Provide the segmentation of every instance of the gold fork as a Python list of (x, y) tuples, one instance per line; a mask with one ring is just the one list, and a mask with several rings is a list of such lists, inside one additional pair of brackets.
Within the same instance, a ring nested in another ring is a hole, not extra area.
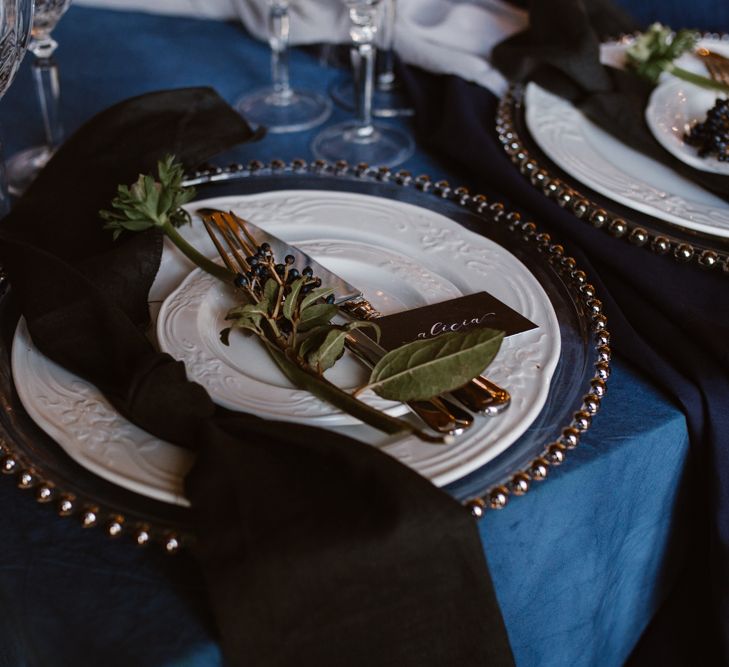
[[(246, 258), (255, 254), (256, 241), (234, 216), (219, 211), (201, 217), (204, 225), (217, 251), (227, 268), (236, 276), (251, 271)], [(412, 401), (405, 404), (429, 427), (440, 434), (458, 435), (473, 425), (473, 416), (455, 404), (441, 397), (434, 397), (427, 401)], [(352, 336), (348, 336), (346, 343), (348, 348), (359, 359), (368, 366), (373, 366), (384, 353), (375, 343), (355, 335), (355, 330)], [(225, 244), (220, 241), (221, 236)]]
[(706, 67), (709, 74), (712, 79), (729, 86), (729, 59), (704, 47), (698, 47), (694, 53), (699, 56)]

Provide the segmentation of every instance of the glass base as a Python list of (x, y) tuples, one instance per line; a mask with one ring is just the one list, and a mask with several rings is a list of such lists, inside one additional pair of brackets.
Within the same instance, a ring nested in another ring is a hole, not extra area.
[[(407, 117), (413, 116), (415, 112), (399, 86), (395, 85), (391, 88), (385, 89), (377, 88), (373, 91), (372, 110), (373, 115), (380, 118)], [(355, 90), (351, 79), (342, 79), (331, 87), (330, 95), (338, 106), (350, 111), (355, 109)]]
[(281, 133), (301, 131), (309, 129), (321, 124), (328, 118), (332, 110), (332, 102), (325, 97), (315, 93), (293, 90), (287, 95), (282, 95), (271, 88), (267, 88), (240, 97), (235, 105), (236, 110), (253, 126), (265, 126), (270, 133)]
[(48, 161), (52, 155), (51, 149), (47, 146), (36, 146), (20, 152), (10, 157), (6, 162), (5, 168), (7, 177), (8, 189), (11, 195), (16, 196), (22, 195), (28, 188)]
[(373, 125), (371, 133), (363, 132), (360, 125), (352, 121), (348, 121), (327, 128), (316, 136), (312, 144), (312, 150), (316, 158), (333, 162), (344, 160), (351, 164), (362, 162), (375, 166), (393, 167), (407, 160), (414, 152), (414, 141), (408, 132), (395, 127), (379, 124)]

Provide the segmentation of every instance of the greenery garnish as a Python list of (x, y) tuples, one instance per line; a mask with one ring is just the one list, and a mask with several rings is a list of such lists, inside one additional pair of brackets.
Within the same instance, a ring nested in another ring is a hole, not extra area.
[(414, 341), (389, 352), (373, 368), (368, 387), (384, 398), (402, 401), (425, 400), (435, 395), (461, 387), (482, 371), (498, 352), (505, 332), (491, 329), (479, 329), (469, 332), (452, 332), (443, 334), (431, 339)]
[(426, 433), (408, 421), (392, 417), (356, 398), (361, 392), (370, 389), (384, 398), (403, 402), (423, 400), (458, 388), (480, 373), (492, 360), (500, 348), (504, 332), (485, 329), (464, 333), (447, 333), (432, 339), (416, 341), (386, 353), (374, 367), (368, 383), (352, 395), (331, 383), (324, 375), (344, 353), (346, 343), (356, 330), (368, 328), (379, 341), (379, 328), (373, 321), (331, 321), (339, 312), (332, 289), (322, 285), (310, 267), (297, 268), (291, 254), (278, 262), (267, 243), (255, 245), (253, 237), (239, 219), (245, 238), (241, 237), (246, 253), (245, 270), (236, 275), (204, 257), (183, 240), (175, 228), (190, 221), (189, 214), (179, 207), (193, 199), (194, 192), (182, 186), (182, 168), (169, 156), (158, 164), (158, 179), (142, 175), (131, 187), (120, 186), (111, 211), (101, 212), (106, 228), (112, 230), (115, 238), (124, 231), (141, 231), (155, 227), (167, 234), (183, 253), (197, 265), (238, 289), (243, 302), (226, 313), (231, 326), (221, 332), (222, 343), (229, 344), (233, 329), (257, 336), (275, 362), (292, 383), (376, 428), (390, 434), (409, 432), (428, 442), (449, 442), (449, 437)]
[(190, 216), (182, 206), (192, 200), (196, 194), (194, 188), (182, 186), (184, 174), (183, 166), (175, 161), (174, 156), (169, 155), (158, 162), (158, 175), (157, 180), (151, 175), (139, 175), (137, 181), (130, 186), (120, 184), (117, 189), (117, 196), (111, 201), (111, 210), (100, 210), (100, 217), (106, 221), (104, 228), (112, 231), (114, 240), (124, 231), (137, 232), (155, 228), (160, 230), (194, 263), (222, 280), (232, 279), (230, 272), (211, 261), (189, 244), (178, 232), (177, 228), (190, 222)]
[(638, 35), (626, 51), (628, 67), (638, 74), (655, 84), (664, 71), (686, 81), (702, 87), (725, 92), (729, 92), (729, 86), (709, 78), (684, 69), (675, 64), (675, 60), (685, 53), (692, 51), (696, 46), (699, 36), (696, 31), (682, 29), (675, 33), (668, 27), (658, 23), (654, 23), (644, 32)]

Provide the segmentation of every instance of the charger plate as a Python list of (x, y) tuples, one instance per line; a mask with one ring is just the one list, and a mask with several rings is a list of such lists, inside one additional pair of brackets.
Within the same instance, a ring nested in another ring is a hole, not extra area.
[[(557, 318), (561, 349), (544, 405), (522, 435), (492, 460), (444, 487), (479, 517), (487, 507), (502, 508), (510, 496), (525, 493), (533, 479), (544, 479), (550, 466), (562, 463), (568, 450), (576, 445), (598, 408), (609, 371), (609, 337), (600, 304), (586, 276), (546, 234), (538, 234), (533, 222), (524, 223), (497, 203), (490, 204), (481, 196), (470, 197), (464, 189), (451, 189), (444, 181), (433, 185), (426, 176), (413, 180), (408, 174), (337, 164), (293, 162), (289, 165), (276, 161), (267, 166), (255, 161), (246, 168), (201, 170), (193, 177), (202, 197), (240, 196), (283, 190), (312, 190), (372, 195), (433, 211), (480, 234), (507, 251), (528, 270), (544, 291)], [(0, 395), (4, 408), (0, 422), (3, 455), (0, 464), (5, 473), (16, 475), (19, 487), (33, 490), (39, 502), (48, 502), (63, 516), (78, 516), (84, 525), (103, 524), (110, 535), (129, 534), (138, 542), (161, 541), (169, 552), (177, 550), (191, 535), (189, 509), (173, 502), (151, 498), (102, 478), (87, 466), (79, 464), (35, 424), (22, 405), (11, 378), (9, 359), (17, 319), (10, 286), (3, 279), (0, 300), (0, 321), (2, 325)], [(444, 240), (433, 238), (434, 248)], [(99, 446), (114, 447), (108, 440)]]

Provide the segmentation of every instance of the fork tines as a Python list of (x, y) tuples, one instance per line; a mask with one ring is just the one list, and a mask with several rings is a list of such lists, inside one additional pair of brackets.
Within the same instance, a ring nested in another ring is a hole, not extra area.
[(719, 54), (702, 47), (696, 50), (696, 54), (699, 55), (702, 61), (705, 65), (710, 76), (714, 80), (729, 85), (729, 59)]
[[(251, 268), (246, 258), (255, 254), (246, 237), (251, 238), (244, 226), (239, 223), (238, 217), (231, 213), (215, 212), (208, 216), (202, 216), (203, 223), (216, 249), (229, 270), (236, 274), (251, 272)], [(220, 243), (220, 236), (224, 240), (228, 250)]]

